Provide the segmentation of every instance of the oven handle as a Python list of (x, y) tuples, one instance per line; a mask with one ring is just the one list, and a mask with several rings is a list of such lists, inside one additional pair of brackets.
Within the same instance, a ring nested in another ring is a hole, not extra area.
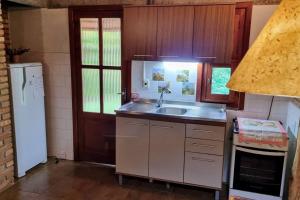
[(236, 151), (237, 150), (249, 153), (261, 155), (274, 156), (285, 156), (285, 153), (283, 152), (274, 152), (262, 151), (250, 149), (245, 148), (241, 147), (236, 147)]

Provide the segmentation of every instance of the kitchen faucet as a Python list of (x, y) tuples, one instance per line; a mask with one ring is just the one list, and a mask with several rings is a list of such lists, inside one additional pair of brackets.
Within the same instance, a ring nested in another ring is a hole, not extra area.
[(157, 107), (161, 107), (163, 102), (163, 95), (164, 93), (169, 94), (172, 92), (166, 87), (164, 87), (161, 89), (161, 93), (160, 97), (157, 102)]

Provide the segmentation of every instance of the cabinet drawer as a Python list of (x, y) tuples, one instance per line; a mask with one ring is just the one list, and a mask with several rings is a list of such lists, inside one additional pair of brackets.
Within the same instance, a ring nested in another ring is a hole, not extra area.
[(184, 183), (209, 187), (221, 189), (222, 185), (222, 174), (223, 160), (223, 156), (219, 156), (203, 154), (186, 152), (185, 155), (185, 160), (184, 179)]
[(192, 152), (203, 153), (217, 155), (223, 155), (224, 142), (222, 141), (203, 140), (199, 139), (187, 138), (186, 139), (185, 151)]
[(215, 140), (224, 141), (225, 131), (225, 127), (215, 126), (203, 125), (191, 124), (187, 124), (186, 127), (186, 137), (193, 138), (206, 139), (211, 140)]

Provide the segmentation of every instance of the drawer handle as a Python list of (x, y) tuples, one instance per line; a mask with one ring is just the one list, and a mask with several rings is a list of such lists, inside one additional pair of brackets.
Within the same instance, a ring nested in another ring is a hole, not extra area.
[(160, 56), (158, 57), (165, 58), (176, 58), (180, 56)]
[(132, 125), (141, 126), (147, 126), (147, 124), (141, 123), (135, 123), (129, 122), (128, 125)]
[(198, 142), (193, 142), (192, 145), (195, 146), (200, 146), (210, 148), (214, 148), (217, 146), (212, 145), (202, 144), (196, 143)]
[(134, 57), (152, 57), (152, 55), (134, 55)]
[(201, 132), (210, 133), (214, 133), (214, 131), (207, 130), (199, 129), (193, 128), (195, 129), (191, 129), (194, 131)]
[(166, 126), (156, 125), (151, 125), (152, 127), (156, 127), (168, 129), (172, 129), (174, 127), (170, 126)]
[(138, 136), (116, 136), (116, 138), (121, 138), (119, 139), (126, 138), (138, 138)]
[(194, 58), (201, 59), (215, 59), (218, 57), (212, 56), (208, 56), (200, 57), (202, 56), (197, 56)]
[(192, 157), (192, 160), (195, 160), (203, 162), (215, 162), (215, 160), (203, 158)]

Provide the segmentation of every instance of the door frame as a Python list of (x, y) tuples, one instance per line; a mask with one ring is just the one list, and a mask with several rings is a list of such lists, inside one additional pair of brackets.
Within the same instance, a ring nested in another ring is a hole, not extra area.
[[(80, 86), (80, 82), (78, 79), (78, 68), (76, 60), (76, 50), (78, 50), (76, 39), (77, 35), (76, 34), (76, 26), (75, 17), (76, 13), (85, 12), (91, 12), (93, 13), (106, 11), (104, 12), (120, 12), (123, 17), (123, 7), (118, 5), (105, 5), (103, 6), (71, 6), (68, 8), (69, 26), (69, 35), (70, 49), (71, 71), (71, 76), (72, 98), (72, 107), (73, 129), (73, 138), (74, 158), (75, 162), (80, 160), (79, 153), (79, 143), (80, 133), (79, 131), (80, 123), (79, 119), (80, 115), (80, 107), (78, 106), (80, 103), (78, 97), (81, 93), (78, 89)], [(126, 88), (130, 88), (130, 86), (124, 87), (131, 81), (128, 81), (129, 75), (128, 77), (129, 72), (128, 67), (124, 61), (124, 57), (123, 36), (122, 31), (123, 33), (123, 19), (121, 16), (121, 61), (122, 65), (121, 75), (122, 73), (121, 80), (121, 89), (123, 92)], [(121, 103), (124, 103), (128, 101), (127, 94)], [(128, 94), (128, 91), (124, 93)]]

